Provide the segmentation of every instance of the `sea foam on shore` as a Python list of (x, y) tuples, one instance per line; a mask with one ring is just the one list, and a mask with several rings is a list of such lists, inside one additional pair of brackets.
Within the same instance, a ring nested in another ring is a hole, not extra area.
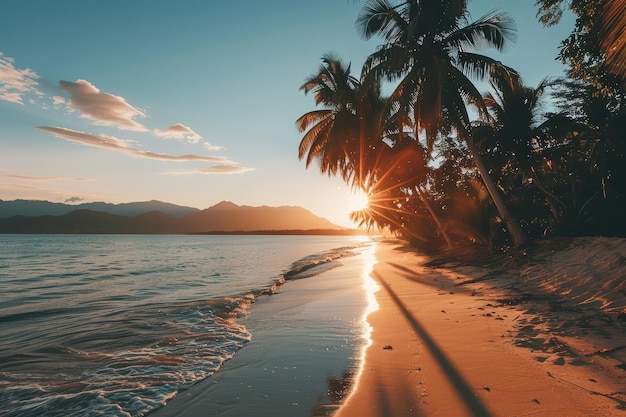
[(180, 393), (165, 406), (150, 415), (156, 417), (197, 417), (211, 415), (238, 417), (313, 416), (331, 415), (351, 386), (353, 374), (358, 366), (366, 332), (364, 317), (368, 302), (364, 283), (372, 268), (375, 243), (370, 243), (355, 250), (356, 255), (340, 258), (341, 266), (326, 271), (312, 278), (294, 279), (316, 271), (307, 268), (278, 288), (274, 296), (259, 298), (251, 308), (251, 314), (242, 322), (252, 335), (250, 343), (242, 349), (212, 377)]

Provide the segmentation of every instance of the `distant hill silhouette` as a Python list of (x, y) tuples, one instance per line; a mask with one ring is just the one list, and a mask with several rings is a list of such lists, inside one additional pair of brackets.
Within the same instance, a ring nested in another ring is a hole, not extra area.
[[(263, 206), (259, 207), (239, 206), (230, 202), (223, 202), (202, 211), (196, 209), (184, 215), (176, 216), (159, 211), (152, 211), (130, 216), (81, 208), (61, 215), (38, 215), (34, 216), (20, 215), (0, 219), (0, 233), (79, 233), (90, 234), (94, 233), (127, 234), (187, 234), (210, 233), (243, 233), (257, 231), (270, 232), (347, 230), (300, 207), (291, 206), (273, 207)], [(131, 203), (125, 208), (151, 207), (155, 205), (172, 209), (179, 207), (158, 202), (148, 202), (156, 204)], [(103, 205), (104, 208), (118, 207), (119, 205)], [(45, 208), (46, 204), (41, 204), (38, 209)], [(48, 206), (58, 210), (59, 206)], [(175, 213), (181, 212), (174, 209)]]
[(11, 217), (18, 215), (27, 216), (42, 216), (46, 215), (59, 216), (64, 215), (76, 210), (88, 210), (97, 211), (124, 216), (135, 216), (153, 211), (158, 211), (175, 217), (179, 217), (190, 213), (199, 211), (199, 209), (190, 207), (176, 205), (155, 200), (143, 202), (139, 202), (116, 204), (101, 202), (96, 202), (73, 205), (61, 203), (54, 203), (46, 201), (30, 200), (22, 200), (6, 201), (0, 200), (0, 219)]

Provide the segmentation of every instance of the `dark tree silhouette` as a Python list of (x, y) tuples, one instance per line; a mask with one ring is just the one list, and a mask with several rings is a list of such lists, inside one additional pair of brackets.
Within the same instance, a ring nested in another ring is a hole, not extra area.
[(515, 32), (513, 22), (507, 15), (501, 12), (490, 13), (471, 23), (467, 19), (467, 2), (463, 0), (441, 1), (428, 1), (408, 0), (398, 5), (393, 5), (385, 0), (369, 0), (363, 8), (357, 20), (357, 26), (366, 39), (379, 34), (386, 42), (368, 57), (364, 67), (378, 78), (398, 83), (391, 96), (405, 113), (414, 119), (417, 138), (423, 132), (430, 151), (438, 134), (445, 127), (451, 128), (465, 141), (483, 180), (517, 247), (527, 244), (528, 238), (508, 209), (499, 191), (493, 182), (473, 140), (468, 105), (475, 107), (480, 115), (485, 116), (487, 111), (483, 98), (469, 77), (484, 78), (501, 70), (502, 64), (498, 61), (475, 52), (478, 47), (490, 47), (504, 51), (511, 43)]

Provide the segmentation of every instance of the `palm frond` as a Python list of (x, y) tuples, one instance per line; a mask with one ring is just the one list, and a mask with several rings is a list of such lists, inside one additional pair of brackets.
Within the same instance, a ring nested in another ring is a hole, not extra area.
[(310, 92), (314, 94), (315, 103), (331, 106), (348, 107), (354, 100), (353, 92), (359, 81), (350, 74), (351, 68), (350, 64), (345, 64), (338, 58), (331, 54), (324, 54), (322, 57), (322, 63), (316, 73), (307, 78), (300, 88), (306, 94)]
[(459, 52), (457, 59), (456, 66), (466, 75), (477, 80), (485, 80), (491, 77), (503, 77), (506, 73), (511, 77), (519, 77), (518, 73), (512, 68), (505, 65), (500, 61), (482, 54), (470, 52)]
[(300, 117), (296, 122), (296, 127), (298, 128), (299, 132), (303, 132), (310, 126), (318, 123), (332, 115), (332, 110), (315, 110), (307, 113)]
[(397, 10), (397, 6), (393, 6), (386, 0), (369, 0), (361, 10), (355, 23), (356, 28), (363, 38), (368, 39), (377, 34), (380, 35), (388, 41), (394, 39), (406, 24)]
[(317, 155), (316, 153), (311, 151), (315, 148), (315, 143), (319, 143), (321, 137), (327, 137), (329, 128), (332, 123), (332, 117), (327, 117), (316, 124), (306, 133), (300, 143), (298, 155), (300, 160), (306, 155), (308, 154), (306, 164), (307, 168), (310, 163)]
[(369, 74), (371, 73), (376, 79), (386, 79), (389, 81), (394, 81), (403, 76), (410, 68), (412, 59), (410, 55), (410, 51), (402, 45), (394, 44), (387, 44), (378, 47), (366, 60), (364, 64), (364, 71)]
[(487, 48), (494, 48), (501, 52), (507, 51), (516, 41), (516, 28), (514, 20), (507, 14), (501, 11), (495, 10), (484, 15), (477, 20), (465, 26), (460, 27), (445, 38), (445, 43), (461, 50), (471, 49), (476, 50)]
[(626, 10), (626, 0), (607, 0), (601, 8), (598, 18), (598, 22), (601, 48), (606, 52), (606, 59), (608, 70), (621, 78), (622, 83), (626, 82), (626, 49), (625, 45), (626, 33), (626, 15), (623, 10)]

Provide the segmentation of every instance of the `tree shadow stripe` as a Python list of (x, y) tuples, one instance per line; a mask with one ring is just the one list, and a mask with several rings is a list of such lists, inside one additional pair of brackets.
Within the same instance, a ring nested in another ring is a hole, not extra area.
[(426, 330), (412, 314), (398, 296), (391, 288), (387, 282), (382, 278), (378, 272), (374, 271), (372, 275), (389, 294), (394, 302), (401, 311), (410, 324), (413, 329), (433, 355), (436, 360), (455, 389), (457, 393), (474, 417), (492, 417), (491, 413), (488, 411), (462, 376)]

